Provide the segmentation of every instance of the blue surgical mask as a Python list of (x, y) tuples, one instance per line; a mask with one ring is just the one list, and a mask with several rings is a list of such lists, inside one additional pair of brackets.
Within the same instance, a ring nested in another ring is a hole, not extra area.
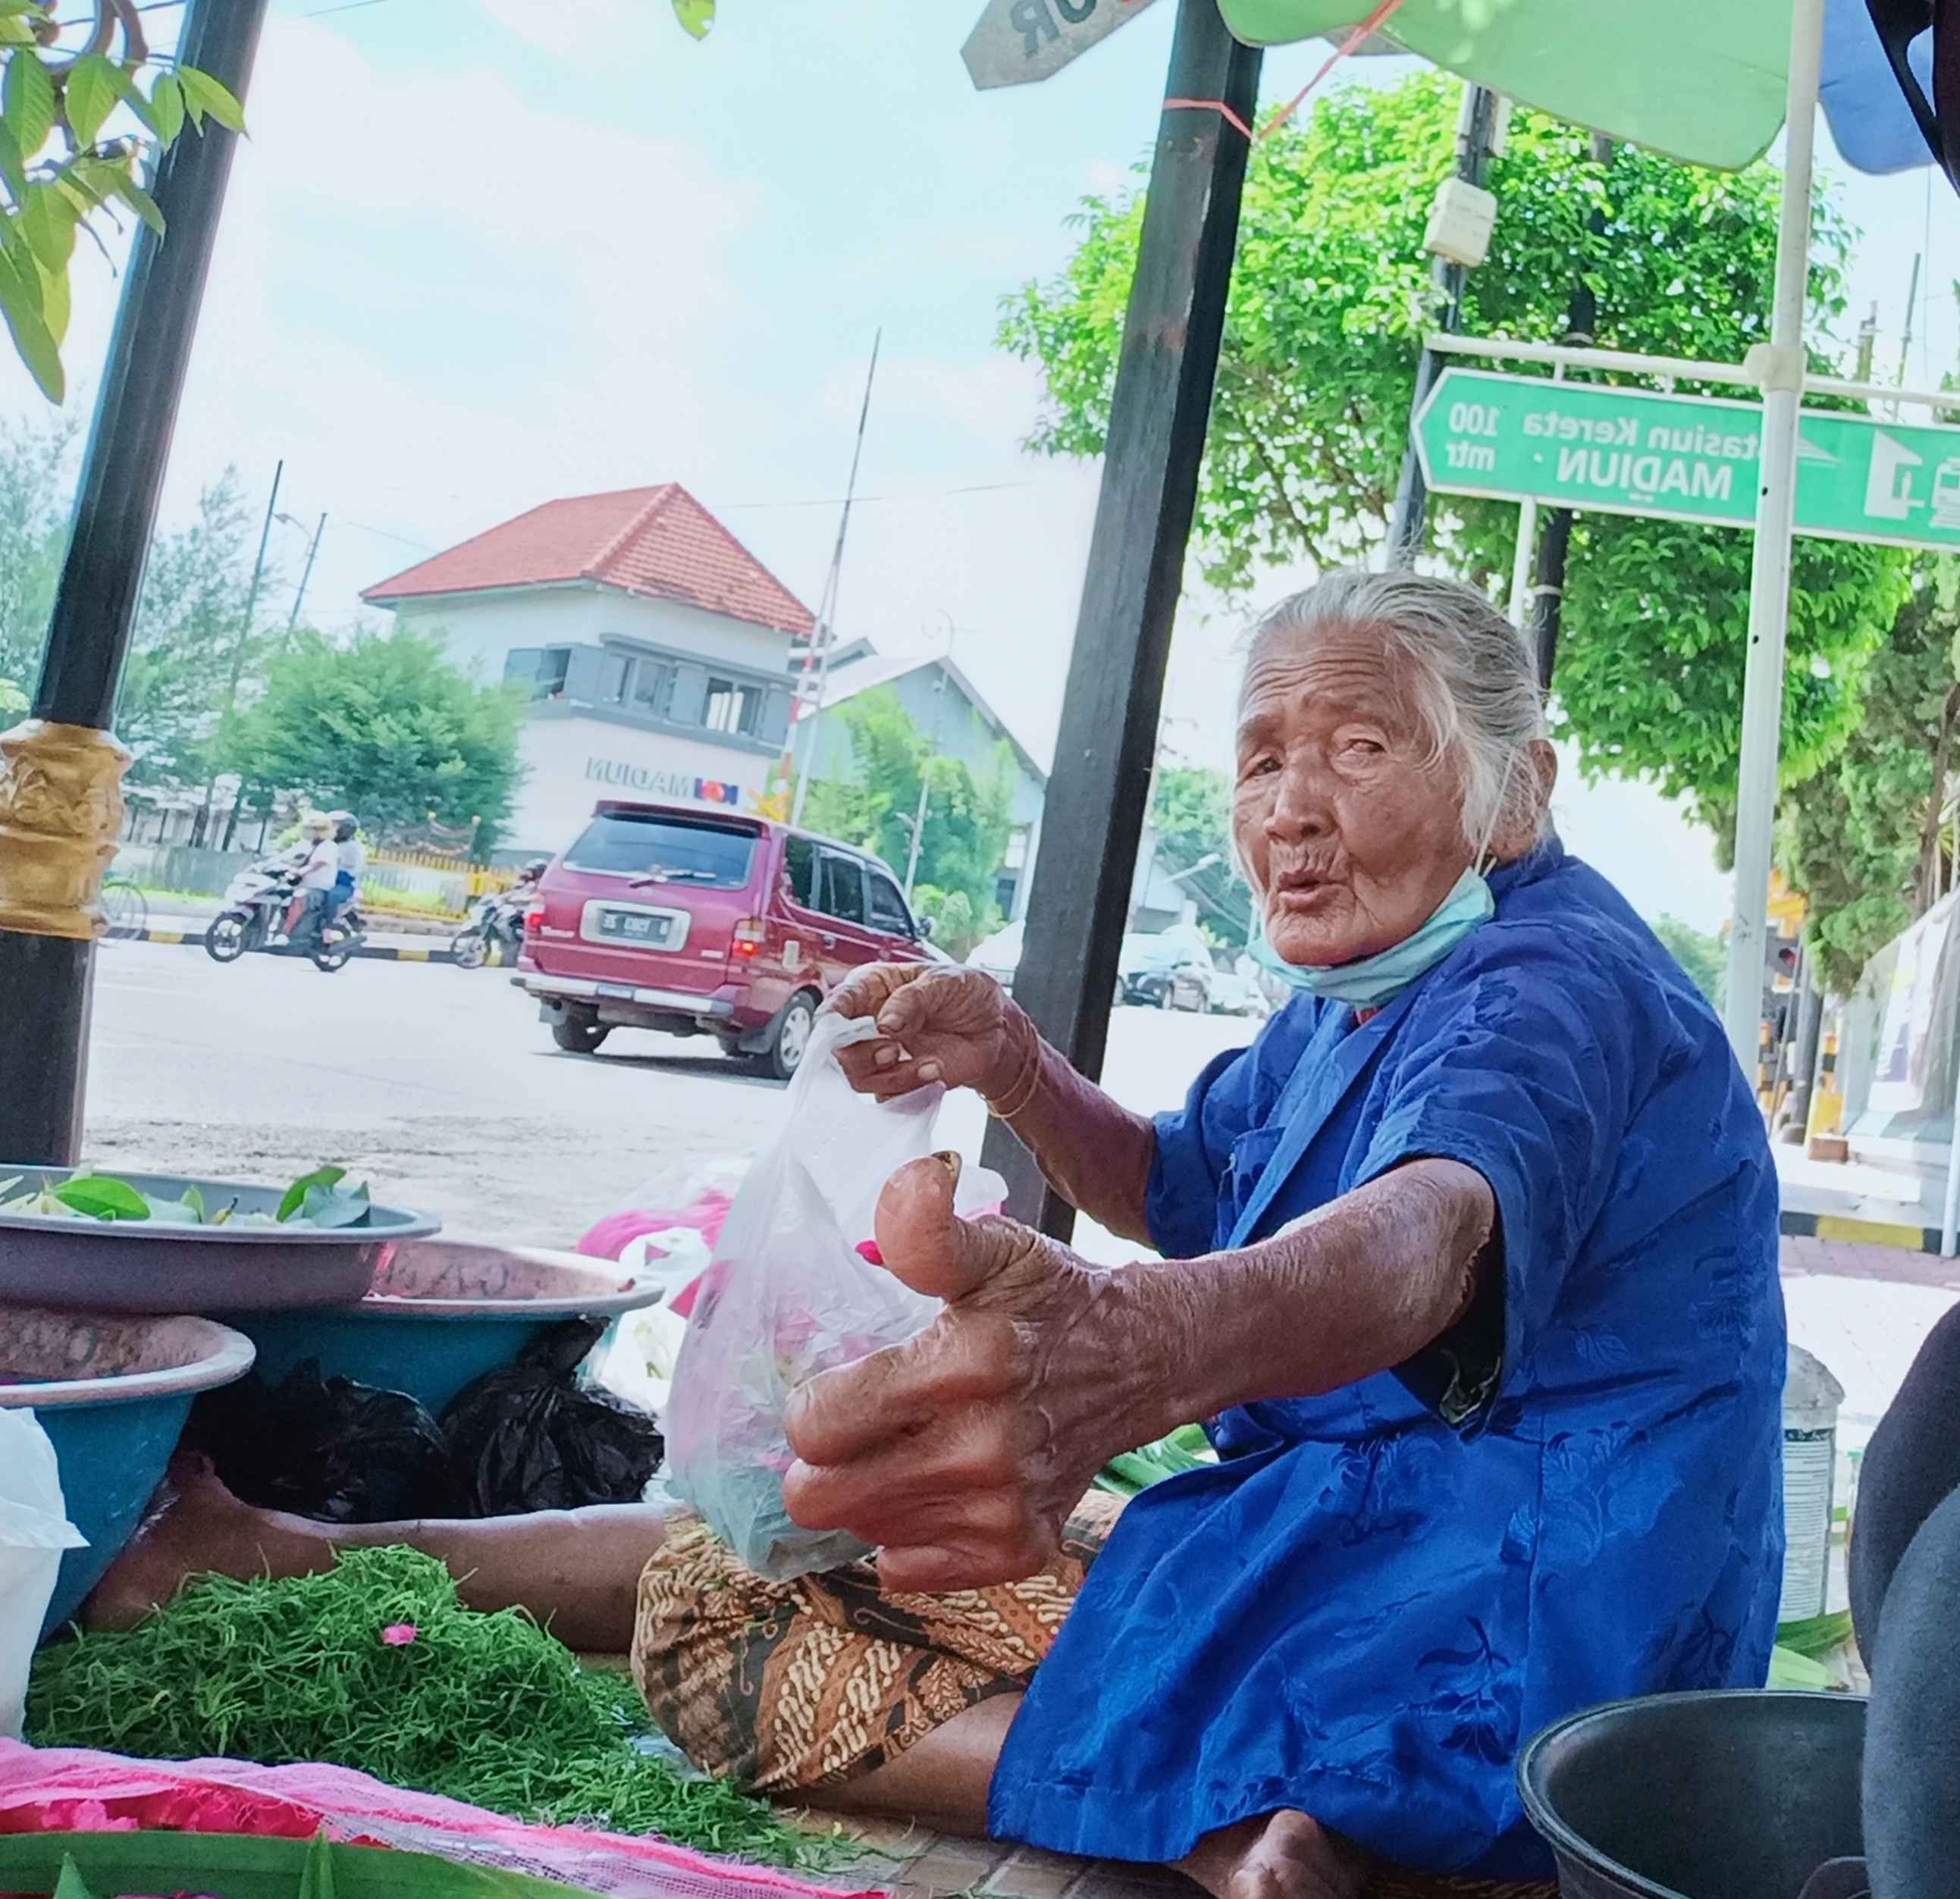
[(1255, 914), (1254, 934), (1248, 949), (1255, 962), (1294, 988), (1363, 1009), (1382, 1006), (1442, 961), (1462, 940), (1494, 915), (1495, 900), (1481, 870), (1467, 867), (1438, 908), (1413, 934), (1382, 951), (1347, 963), (1324, 967), (1297, 965), (1283, 959), (1265, 937), (1262, 917)]

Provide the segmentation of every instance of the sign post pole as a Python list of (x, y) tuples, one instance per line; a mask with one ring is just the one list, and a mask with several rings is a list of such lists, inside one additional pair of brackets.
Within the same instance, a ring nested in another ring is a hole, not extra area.
[(1802, 325), (1806, 301), (1815, 111), (1820, 71), (1823, 0), (1796, 0), (1793, 6), (1787, 130), (1768, 371), (1764, 380), (1763, 437), (1739, 755), (1732, 911), (1724, 1022), (1732, 1048), (1746, 1077), (1753, 1078), (1761, 1034), (1761, 987), (1777, 777), (1796, 473), (1799, 418), (1806, 367)]

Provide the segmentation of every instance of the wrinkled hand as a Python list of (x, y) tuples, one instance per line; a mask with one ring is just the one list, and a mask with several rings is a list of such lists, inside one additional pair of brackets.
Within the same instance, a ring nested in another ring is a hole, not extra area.
[(1177, 1330), (1159, 1321), (1147, 1294), (1148, 1271), (1097, 1271), (1058, 1243), (1005, 1218), (964, 1223), (953, 1214), (952, 1176), (942, 1162), (930, 1158), (911, 1163), (890, 1177), (877, 1209), (877, 1239), (887, 1268), (908, 1285), (947, 1302), (938, 1319), (920, 1337), (813, 1379), (793, 1395), (787, 1417), (789, 1443), (798, 1458), (784, 1484), (788, 1513), (806, 1528), (846, 1529), (880, 1550), (880, 1578), (891, 1589), (937, 1592), (1022, 1579), (1053, 1561), (1064, 1524), (1109, 1458), (1172, 1428), (1177, 1384), (1169, 1363)]
[(838, 1050), (838, 1059), (853, 1088), (883, 1100), (934, 1083), (975, 1088), (984, 1096), (998, 1098), (1013, 1088), (1036, 1054), (1039, 1042), (1030, 1022), (991, 978), (976, 970), (927, 965), (873, 964), (860, 969), (824, 1004), (825, 1011), (852, 1018), (872, 1017), (880, 1029), (878, 1038)]

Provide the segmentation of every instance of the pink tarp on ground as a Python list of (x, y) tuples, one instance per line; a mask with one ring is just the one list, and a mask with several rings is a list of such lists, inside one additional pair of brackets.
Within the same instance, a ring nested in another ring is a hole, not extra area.
[(525, 1824), (453, 1800), (397, 1789), (351, 1770), (313, 1764), (270, 1767), (223, 1759), (158, 1763), (81, 1750), (42, 1749), (0, 1739), (0, 1833), (158, 1827), (310, 1837), (323, 1826), (335, 1840), (418, 1851), (558, 1881), (618, 1899), (840, 1899), (837, 1891), (778, 1871), (707, 1858), (657, 1839)]

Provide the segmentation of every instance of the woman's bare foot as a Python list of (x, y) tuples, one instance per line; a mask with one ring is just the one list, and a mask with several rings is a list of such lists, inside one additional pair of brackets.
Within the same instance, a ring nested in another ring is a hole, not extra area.
[(235, 1577), (306, 1573), (331, 1563), (332, 1548), (321, 1525), (246, 1505), (228, 1489), (203, 1458), (185, 1455), (174, 1461), (142, 1524), (81, 1607), (79, 1619), (90, 1630), (126, 1629), (173, 1598), (192, 1576), (214, 1573)]
[(1177, 1868), (1217, 1899), (1360, 1899), (1367, 1875), (1367, 1856), (1301, 1812), (1283, 1810), (1209, 1834)]

